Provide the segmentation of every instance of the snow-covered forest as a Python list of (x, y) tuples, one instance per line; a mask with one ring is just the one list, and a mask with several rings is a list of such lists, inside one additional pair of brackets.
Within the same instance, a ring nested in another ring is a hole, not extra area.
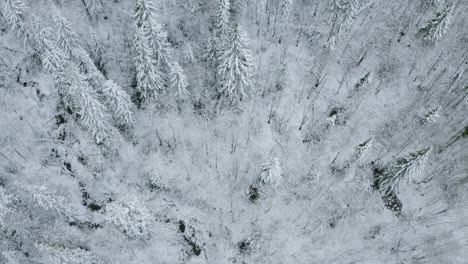
[(468, 263), (468, 19), (468, 0), (15, 0), (0, 0), (0, 263), (141, 264), (204, 263), (208, 264), (415, 263)]

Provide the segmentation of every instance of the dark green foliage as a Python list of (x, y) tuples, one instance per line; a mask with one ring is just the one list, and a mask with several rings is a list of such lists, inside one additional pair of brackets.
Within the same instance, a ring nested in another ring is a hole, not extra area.
[(338, 114), (339, 109), (337, 108), (333, 108), (330, 112), (328, 116), (331, 117)]
[(185, 224), (183, 220), (180, 220), (178, 225), (178, 229), (180, 233), (184, 233), (186, 228)]
[(259, 192), (259, 188), (255, 186), (251, 185), (249, 188), (249, 199), (251, 202), (255, 202), (260, 197)]
[(401, 212), (401, 209), (403, 205), (396, 195), (393, 191), (386, 192), (382, 192), (381, 189), (381, 183), (382, 179), (388, 175), (388, 170), (385, 168), (377, 168), (377, 167), (373, 169), (373, 181), (371, 185), (372, 188), (377, 191), (381, 192), (383, 194), (382, 199), (386, 208), (398, 214), (402, 213)]
[(465, 126), (464, 131), (463, 129), (462, 136), (463, 138), (467, 138), (468, 136), (468, 126)]
[(372, 188), (377, 191), (380, 190), (380, 186), (381, 178), (385, 171), (385, 168), (377, 168), (377, 167), (373, 169), (373, 181), (371, 185)]
[(192, 240), (186, 236), (184, 238), (187, 243), (191, 246), (191, 253), (192, 253), (197, 256), (199, 256), (201, 253), (202, 249)]
[(67, 121), (64, 116), (65, 115), (60, 114), (55, 117), (56, 119), (56, 125), (59, 126), (67, 122)]

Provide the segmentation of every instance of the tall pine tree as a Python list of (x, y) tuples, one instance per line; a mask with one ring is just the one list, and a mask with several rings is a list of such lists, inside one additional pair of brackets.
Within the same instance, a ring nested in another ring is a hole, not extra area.
[(379, 190), (383, 193), (390, 193), (398, 191), (399, 186), (401, 181), (409, 181), (414, 177), (420, 174), (424, 168), (431, 151), (431, 148), (425, 148), (413, 153), (411, 153), (405, 157), (398, 159), (394, 165), (381, 174), (378, 180), (378, 184)]
[[(146, 101), (156, 99), (158, 93), (165, 93), (165, 87), (168, 86), (179, 93), (180, 92), (185, 93), (186, 83), (185, 73), (173, 56), (173, 51), (170, 44), (167, 39), (167, 34), (162, 27), (156, 20), (156, 8), (154, 4), (151, 0), (137, 0), (134, 18), (135, 34), (134, 38), (135, 40), (134, 47), (136, 55), (135, 61), (137, 72), (137, 89), (141, 100)], [(165, 81), (169, 81), (166, 86)]]
[(431, 43), (435, 44), (439, 42), (447, 32), (452, 21), (453, 15), (453, 6), (449, 4), (445, 4), (436, 14), (435, 17), (428, 21), (426, 25), (418, 30), (422, 36), (425, 43)]
[(252, 88), (254, 75), (253, 60), (251, 56), (250, 51), (247, 47), (248, 41), (246, 34), (237, 24), (234, 24), (229, 33), (229, 38), (225, 48), (220, 55), (220, 64), (218, 68), (218, 74), (220, 78), (220, 88), (219, 93), (228, 99), (231, 105), (238, 105), (239, 102), (247, 98)]

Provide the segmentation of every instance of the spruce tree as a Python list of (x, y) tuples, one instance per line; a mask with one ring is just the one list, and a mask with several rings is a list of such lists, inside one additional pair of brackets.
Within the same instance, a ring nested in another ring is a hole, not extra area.
[(104, 88), (102, 89), (102, 93), (105, 99), (105, 104), (109, 110), (110, 109), (113, 114), (115, 121), (118, 126), (128, 128), (133, 126), (134, 122), (133, 113), (131, 107), (132, 104), (130, 96), (120, 87), (111, 80), (107, 80), (104, 84)]
[(151, 50), (153, 59), (154, 59), (159, 67), (169, 64), (172, 58), (171, 54), (172, 50), (167, 40), (167, 33), (163, 29), (161, 25), (157, 22), (156, 17), (156, 8), (152, 0), (137, 0), (134, 18), (134, 22), (135, 30), (141, 35), (134, 38), (142, 37), (141, 41), (145, 42)]
[(172, 90), (175, 90), (175, 94), (179, 97), (183, 97), (189, 93), (187, 90), (188, 83), (181, 67), (177, 62), (174, 62), (170, 67), (169, 81)]
[(57, 27), (56, 34), (56, 38), (57, 46), (61, 49), (68, 55), (72, 57), (74, 53), (75, 53), (79, 46), (79, 36), (73, 30), (70, 22), (61, 15), (58, 10), (55, 10), (54, 15), (54, 21)]
[(431, 148), (425, 148), (413, 153), (411, 153), (405, 157), (398, 159), (394, 165), (384, 171), (380, 176), (378, 180), (378, 185), (379, 189), (382, 193), (386, 193), (397, 192), (401, 181), (409, 181), (414, 177), (420, 174), (424, 168), (431, 151)]
[(17, 31), (18, 37), (24, 38), (24, 42), (28, 40), (28, 36), (26, 24), (25, 19), (25, 13), (26, 7), (21, 0), (3, 0), (3, 14), (8, 24)]
[(152, 216), (143, 204), (139, 200), (132, 196), (130, 197), (126, 197), (120, 201), (114, 201), (108, 204), (107, 203), (105, 216), (106, 222), (113, 224), (117, 228), (129, 238), (131, 239), (146, 238), (151, 234), (151, 226)]
[(248, 42), (246, 34), (236, 23), (232, 27), (229, 33), (229, 38), (225, 48), (220, 55), (220, 64), (218, 68), (218, 73), (221, 79), (220, 84), (220, 89), (219, 93), (228, 99), (231, 105), (238, 105), (239, 102), (247, 98), (249, 93), (251, 93), (253, 82), (253, 60), (247, 47)]
[(262, 165), (262, 168), (260, 172), (259, 178), (259, 182), (263, 184), (269, 184), (274, 185), (280, 182), (282, 178), (282, 169), (281, 169), (279, 160), (276, 158), (270, 158), (270, 161)]
[(336, 39), (340, 37), (343, 30), (349, 28), (359, 9), (361, 0), (332, 0), (330, 7), (330, 13), (329, 22), (331, 25), (331, 29), (329, 39), (328, 39), (330, 48), (333, 48), (335, 44)]
[(46, 260), (50, 263), (54, 263), (87, 264), (103, 264), (105, 263), (94, 254), (88, 250), (78, 247), (68, 247), (60, 243), (46, 242), (42, 242), (40, 243), (36, 243), (36, 247), (40, 253), (44, 255)]
[(79, 67), (80, 74), (85, 76), (86, 81), (82, 81), (83, 84), (89, 83), (96, 93), (103, 95), (109, 111), (119, 126), (132, 127), (133, 115), (131, 108), (132, 103), (127, 93), (120, 87), (113, 82), (108, 82), (101, 71), (99, 71), (87, 52), (79, 45), (78, 36), (73, 30), (70, 23), (56, 10), (54, 20), (58, 27), (56, 35), (56, 44), (67, 57), (75, 62)]
[(144, 102), (152, 101), (156, 99), (158, 93), (162, 93), (164, 90), (164, 81), (162, 76), (162, 72), (158, 69), (156, 61), (153, 57), (152, 49), (148, 45), (147, 36), (139, 30), (135, 34), (135, 39), (134, 48), (136, 53), (135, 55), (135, 59), (137, 86), (136, 88), (138, 93), (139, 98)]
[(216, 28), (221, 36), (224, 36), (225, 32), (227, 31), (229, 27), (230, 13), (230, 0), (219, 0), (217, 13), (216, 16)]
[(105, 64), (103, 60), (103, 53), (102, 45), (95, 31), (91, 28), (89, 29), (90, 35), (90, 42), (88, 43), (88, 47), (90, 51), (90, 54), (92, 58), (94, 63), (99, 70), (100, 71), (105, 75)]
[(205, 50), (204, 51), (203, 58), (206, 63), (211, 67), (216, 67), (218, 62), (219, 52), (218, 41), (215, 36), (213, 36), (208, 39)]
[(425, 43), (430, 43), (437, 44), (441, 40), (448, 30), (453, 18), (453, 5), (447, 4), (436, 13), (435, 17), (428, 21), (426, 25), (419, 29), (419, 34), (421, 34)]
[(57, 47), (55, 42), (51, 40), (50, 33), (45, 32), (41, 34), (43, 51), (42, 56), (42, 61), (46, 69), (53, 77), (59, 92), (62, 96), (67, 107), (75, 110), (80, 115), (82, 124), (87, 128), (97, 143), (103, 143), (109, 147), (110, 139), (116, 135), (115, 129), (110, 124), (106, 107), (99, 101), (98, 94), (90, 87), (85, 78), (80, 72), (77, 66), (73, 62), (69, 61), (68, 56), (61, 49)]
[(358, 159), (373, 145), (374, 137), (371, 137), (362, 143), (358, 145), (357, 149), (356, 150), (355, 158)]
[(182, 68), (174, 58), (172, 49), (167, 39), (167, 34), (162, 27), (156, 20), (156, 9), (152, 0), (137, 0), (134, 18), (135, 33), (134, 38), (135, 61), (137, 72), (137, 91), (142, 101), (148, 101), (156, 99), (158, 93), (165, 93), (165, 80), (169, 82), (167, 86), (177, 89), (179, 94), (186, 93), (186, 78)]

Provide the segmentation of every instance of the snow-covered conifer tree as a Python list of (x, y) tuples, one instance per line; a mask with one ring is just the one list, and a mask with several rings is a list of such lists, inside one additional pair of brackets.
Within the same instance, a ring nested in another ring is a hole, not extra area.
[(164, 92), (164, 84), (163, 73), (159, 69), (157, 65), (156, 61), (153, 57), (153, 53), (151, 48), (148, 45), (146, 36), (140, 31), (135, 32), (135, 41), (134, 48), (136, 53), (135, 55), (135, 59), (137, 86), (136, 88), (140, 98), (141, 99), (146, 102), (156, 99), (158, 93)]
[(72, 216), (74, 213), (73, 209), (64, 197), (58, 195), (48, 188), (47, 186), (43, 185), (38, 186), (36, 185), (30, 185), (24, 187), (25, 192), (31, 196), (31, 200), (37, 205), (47, 210), (55, 211), (59, 214)]
[(104, 262), (88, 250), (83, 249), (78, 247), (72, 248), (57, 243), (47, 242), (36, 243), (36, 248), (43, 254), (45, 259), (50, 263), (57, 263), (84, 264), (104, 264)]
[(398, 159), (396, 163), (391, 168), (386, 170), (381, 176), (379, 180), (379, 190), (384, 193), (388, 193), (398, 191), (398, 188), (401, 181), (409, 181), (414, 177), (420, 174), (424, 168), (427, 160), (431, 152), (431, 148), (424, 148), (414, 153), (410, 153), (408, 156)]
[(104, 84), (104, 88), (102, 90), (105, 99), (105, 103), (108, 108), (112, 112), (116, 122), (119, 126), (126, 127), (132, 127), (134, 122), (133, 113), (130, 107), (132, 104), (130, 96), (111, 80), (107, 80)]
[(164, 92), (165, 88), (164, 84), (165, 80), (169, 81), (169, 86), (178, 85), (177, 89), (182, 88), (180, 92), (186, 89), (185, 75), (182, 68), (175, 60), (173, 55), (173, 51), (167, 39), (167, 34), (162, 27), (156, 20), (156, 9), (152, 0), (138, 0), (136, 6), (136, 11), (134, 16), (135, 36), (134, 49), (136, 54), (135, 61), (137, 72), (137, 88), (140, 98), (144, 101), (152, 100), (156, 98), (158, 93)]
[(24, 4), (21, 0), (3, 0), (3, 14), (6, 20), (13, 28), (17, 30), (18, 36), (24, 38), (25, 42), (28, 40), (28, 36), (25, 19), (25, 10), (26, 8)]
[(136, 33), (141, 35), (139, 36), (135, 36), (135, 39), (139, 39), (139, 41), (143, 41), (147, 44), (149, 49), (151, 49), (152, 56), (159, 67), (163, 64), (167, 64), (172, 58), (171, 54), (172, 50), (167, 40), (167, 33), (163, 29), (161, 25), (156, 21), (156, 8), (152, 0), (137, 0), (134, 18), (134, 22)]
[(0, 186), (0, 228), (3, 224), (3, 218), (7, 216), (8, 213), (10, 213), (9, 203), (10, 205), (12, 202), (12, 195), (8, 194), (2, 186)]
[(170, 67), (169, 80), (171, 88), (171, 90), (175, 90), (175, 94), (179, 97), (183, 97), (189, 93), (187, 90), (188, 83), (186, 79), (186, 77), (180, 65), (176, 62), (174, 62)]
[(53, 15), (55, 23), (57, 27), (56, 34), (56, 38), (57, 46), (70, 56), (72, 56), (79, 47), (79, 37), (73, 30), (70, 22), (62, 16), (58, 10), (55, 10)]
[(432, 122), (435, 123), (440, 116), (441, 109), (439, 107), (435, 107), (427, 112), (425, 115), (418, 117), (420, 118), (420, 122), (422, 125), (427, 124)]
[(102, 72), (104, 67), (103, 56), (103, 51), (101, 43), (96, 33), (91, 28), (89, 29), (90, 35), (90, 42), (88, 43), (88, 47), (90, 51), (90, 54), (94, 62), (94, 63), (100, 70)]
[(183, 46), (183, 53), (185, 62), (190, 63), (194, 63), (196, 59), (195, 60), (195, 55), (193, 51), (192, 45), (190, 43), (186, 42)]
[(218, 32), (222, 37), (226, 31), (227, 31), (229, 27), (230, 13), (230, 0), (219, 0), (218, 8), (216, 18), (216, 27), (218, 31)]
[(107, 145), (109, 144), (112, 138), (118, 135), (117, 131), (112, 127), (109, 121), (110, 118), (105, 107), (98, 99), (98, 94), (85, 82), (77, 79), (72, 83), (72, 87), (81, 118), (81, 121), (88, 129), (97, 143), (103, 143)]
[(421, 35), (422, 35), (423, 39), (426, 43), (433, 43), (435, 44), (441, 40), (448, 30), (450, 25), (452, 21), (453, 13), (453, 5), (447, 4), (436, 13), (435, 17), (428, 21), (426, 25), (418, 30)]
[[(109, 111), (112, 115), (119, 126), (124, 126), (131, 127), (133, 120), (131, 108), (132, 103), (127, 93), (120, 87), (113, 82), (107, 82), (101, 71), (99, 71), (87, 52), (79, 45), (78, 36), (73, 30), (69, 22), (56, 10), (54, 20), (58, 27), (56, 35), (57, 46), (66, 54), (78, 64), (81, 74), (85, 75), (87, 81), (95, 91), (103, 94)], [(118, 109), (113, 107), (119, 105)]]
[(48, 72), (52, 74), (60, 94), (62, 94), (66, 102), (71, 108), (76, 110), (80, 115), (82, 124), (87, 127), (90, 132), (97, 143), (101, 143), (108, 144), (110, 139), (116, 134), (115, 130), (110, 124), (106, 108), (99, 100), (96, 91), (92, 89), (86, 81), (84, 76), (79, 72), (78, 67), (68, 60), (68, 56), (63, 53), (62, 50), (57, 47), (54, 42), (44, 36), (51, 34), (43, 33), (44, 38), (42, 39), (44, 50), (42, 57), (43, 64)]
[(215, 36), (213, 36), (208, 39), (205, 50), (204, 51), (203, 57), (204, 61), (206, 61), (208, 65), (212, 66), (216, 66), (217, 65), (219, 54), (218, 56), (219, 50), (217, 42), (218, 41)]
[(126, 197), (124, 201), (116, 201), (109, 203), (106, 207), (106, 221), (111, 223), (131, 239), (144, 238), (151, 234), (151, 224), (152, 218), (149, 212), (141, 202), (134, 197)]
[(362, 143), (358, 145), (355, 156), (358, 159), (363, 155), (365, 151), (366, 151), (372, 146), (374, 139), (374, 137), (371, 137)]
[(270, 158), (270, 161), (264, 164), (263, 165), (261, 171), (260, 170), (259, 181), (263, 184), (271, 184), (273, 185), (279, 183), (280, 180), (281, 182), (282, 176), (282, 169), (281, 169), (279, 160), (276, 158)]
[(253, 84), (253, 60), (250, 54), (250, 51), (247, 46), (248, 42), (246, 34), (236, 23), (232, 27), (229, 33), (229, 38), (225, 49), (220, 53), (220, 64), (218, 68), (218, 73), (221, 79), (220, 84), (220, 94), (224, 95), (229, 100), (232, 105), (237, 105), (242, 100), (248, 97)]
[(360, 0), (332, 0), (331, 2), (329, 22), (331, 25), (331, 29), (329, 39), (328, 39), (330, 47), (333, 48), (334, 45), (337, 38), (339, 38), (341, 34), (344, 29), (349, 28), (353, 20), (357, 14), (360, 7)]

